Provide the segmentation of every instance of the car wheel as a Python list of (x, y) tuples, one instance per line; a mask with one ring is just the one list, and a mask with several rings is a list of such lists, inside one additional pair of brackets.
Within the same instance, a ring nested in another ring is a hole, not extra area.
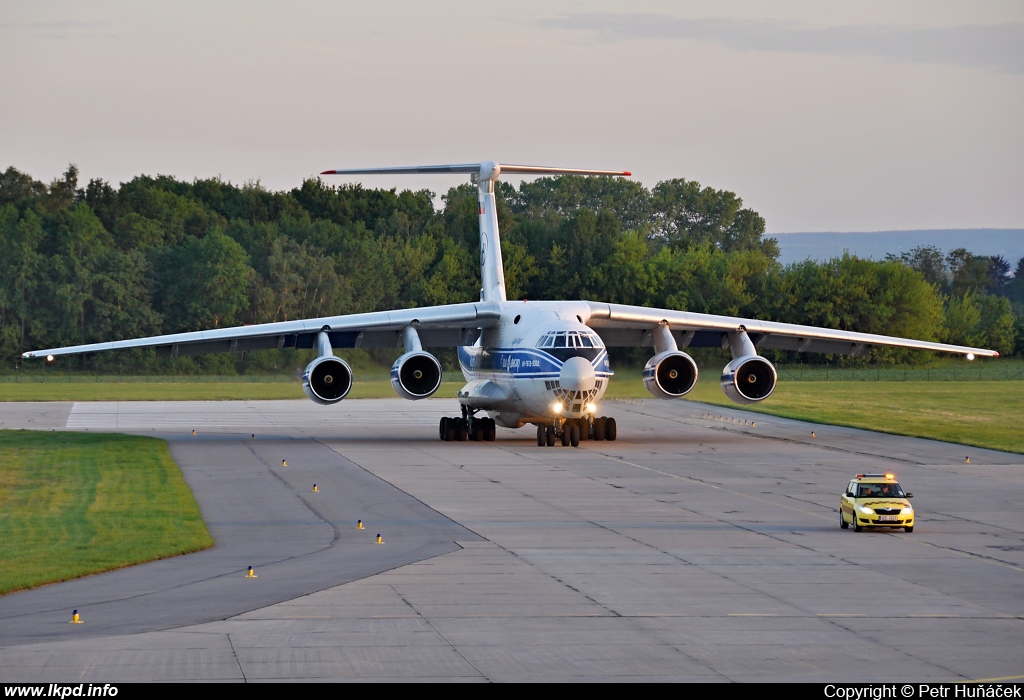
[(912, 533), (914, 529), (914, 526), (904, 527), (905, 533)]
[(859, 533), (863, 530), (862, 526), (858, 524), (857, 516), (855, 510), (852, 516), (854, 528), (854, 531)]
[(843, 530), (848, 529), (849, 525), (845, 520), (844, 516), (841, 509), (840, 510), (840, 526)]

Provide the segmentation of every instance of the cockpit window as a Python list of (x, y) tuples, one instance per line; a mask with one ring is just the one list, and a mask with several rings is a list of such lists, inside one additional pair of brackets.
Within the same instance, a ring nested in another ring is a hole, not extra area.
[(551, 331), (542, 336), (537, 343), (537, 347), (548, 348), (600, 348), (604, 347), (598, 335), (591, 331)]

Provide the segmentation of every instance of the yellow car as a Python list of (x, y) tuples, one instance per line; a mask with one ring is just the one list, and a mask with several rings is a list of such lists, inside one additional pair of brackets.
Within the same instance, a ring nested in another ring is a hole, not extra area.
[(888, 527), (903, 528), (908, 534), (914, 530), (914, 510), (909, 501), (912, 495), (903, 491), (893, 474), (858, 474), (849, 484), (841, 499), (840, 510), (840, 527), (846, 529), (852, 524), (856, 532), (860, 532), (864, 527)]

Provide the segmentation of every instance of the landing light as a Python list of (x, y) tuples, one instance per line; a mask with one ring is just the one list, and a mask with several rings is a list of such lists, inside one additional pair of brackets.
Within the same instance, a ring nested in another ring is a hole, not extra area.
[(561, 402), (555, 402), (553, 403), (552, 403), (550, 408), (553, 413), (557, 413), (561, 411), (562, 407), (562, 406)]
[(965, 357), (966, 357), (966, 360), (971, 361), (975, 360), (975, 355), (972, 353), (967, 353)]
[(47, 362), (53, 362), (54, 360), (54, 356), (51, 354), (46, 356), (48, 357), (46, 358)]

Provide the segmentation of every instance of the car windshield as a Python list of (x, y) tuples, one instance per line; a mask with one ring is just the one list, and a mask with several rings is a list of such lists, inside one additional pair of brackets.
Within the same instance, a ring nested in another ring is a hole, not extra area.
[(898, 483), (888, 482), (890, 483), (863, 483), (858, 485), (857, 498), (905, 498), (904, 492)]

